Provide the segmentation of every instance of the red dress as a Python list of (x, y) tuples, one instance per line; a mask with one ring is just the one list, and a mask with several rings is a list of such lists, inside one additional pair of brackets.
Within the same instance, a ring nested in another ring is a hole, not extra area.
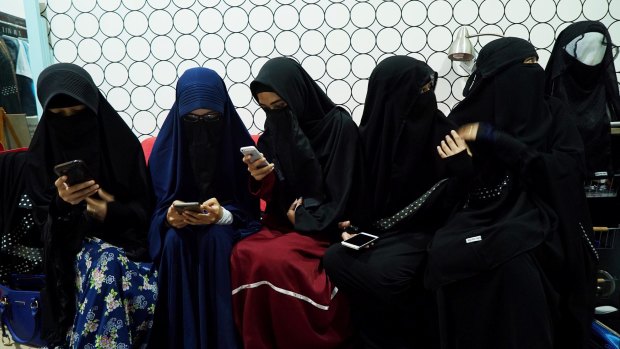
[[(262, 230), (236, 244), (231, 254), (231, 271), (234, 317), (245, 349), (286, 349), (347, 348), (351, 346), (352, 331), (347, 300), (329, 280), (322, 265), (322, 257), (330, 243), (327, 238), (305, 235), (293, 231), (291, 225), (276, 221), (275, 217), (265, 215)], [(276, 176), (272, 173), (261, 182), (261, 186), (253, 193), (269, 203)]]

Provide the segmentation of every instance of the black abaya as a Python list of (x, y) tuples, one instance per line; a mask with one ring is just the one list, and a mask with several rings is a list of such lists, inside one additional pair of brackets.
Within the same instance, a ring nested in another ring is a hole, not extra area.
[(365, 148), (367, 200), (362, 211), (366, 219), (352, 222), (364, 230), (381, 236), (371, 248), (358, 251), (336, 244), (329, 248), (324, 258), (325, 267), (332, 281), (351, 298), (352, 314), (359, 327), (361, 344), (365, 348), (439, 348), (434, 292), (429, 292), (423, 288), (423, 272), (426, 259), (426, 247), (434, 232), (449, 214), (458, 196), (458, 188), (465, 184), (455, 178), (446, 182), (446, 178), (460, 176), (467, 177), (471, 161), (465, 151), (446, 159), (439, 158), (436, 148), (454, 127), (437, 108), (434, 91), (421, 92), (423, 85), (436, 82), (436, 73), (424, 63), (409, 57), (397, 56), (383, 60), (371, 74), (360, 131)]
[[(585, 172), (583, 149), (575, 127), (558, 100), (544, 98), (544, 72), (538, 64), (524, 64), (525, 59), (536, 55), (534, 47), (527, 41), (514, 38), (502, 38), (487, 44), (480, 53), (477, 71), (469, 78), (465, 92), (466, 98), (448, 116), (459, 125), (480, 122), (475, 143), (471, 143), (475, 168), (473, 187), (462, 207), (436, 234), (429, 249), (429, 264), (426, 276), (427, 285), (440, 291), (440, 320), (443, 348), (584, 348), (590, 322), (593, 288), (592, 260), (595, 252), (590, 249), (588, 233), (591, 229), (582, 186)], [(529, 292), (521, 293), (524, 283)]]

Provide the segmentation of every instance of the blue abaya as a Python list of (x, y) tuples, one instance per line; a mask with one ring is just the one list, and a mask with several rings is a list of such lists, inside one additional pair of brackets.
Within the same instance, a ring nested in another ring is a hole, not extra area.
[[(259, 229), (258, 216), (258, 201), (248, 193), (248, 172), (238, 148), (254, 144), (246, 128), (236, 112), (228, 95), (223, 81), (214, 71), (204, 68), (196, 68), (186, 71), (177, 83), (176, 99), (154, 145), (149, 164), (157, 203), (149, 234), (150, 252), (158, 266), (160, 291), (151, 343), (151, 347), (188, 348), (238, 348), (237, 337), (232, 316), (230, 272), (230, 253), (235, 242)], [(232, 225), (189, 225), (180, 229), (171, 227), (165, 218), (173, 200), (204, 202), (214, 196), (233, 216)], [(216, 129), (197, 134), (198, 127), (212, 128), (210, 121), (200, 120), (189, 123), (183, 117), (197, 109), (206, 109), (220, 113)], [(197, 152), (195, 142), (201, 142), (202, 150)]]

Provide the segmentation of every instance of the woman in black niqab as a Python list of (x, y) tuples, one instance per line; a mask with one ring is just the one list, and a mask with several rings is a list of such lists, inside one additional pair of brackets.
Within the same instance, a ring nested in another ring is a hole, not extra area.
[(544, 71), (536, 62), (536, 49), (527, 41), (516, 38), (502, 38), (487, 44), (480, 52), (476, 70), (468, 80), (464, 92), (465, 98), (448, 117), (461, 126), (459, 132), (468, 142), (473, 154), (475, 173), (471, 188), (462, 206), (436, 234), (429, 249), (429, 263), (426, 276), (427, 286), (438, 290), (441, 337), (443, 348), (584, 348), (587, 342), (593, 306), (593, 261), (595, 254), (589, 242), (591, 227), (582, 185), (585, 173), (582, 146), (575, 127), (561, 102), (544, 96)]
[[(266, 63), (250, 86), (252, 93), (266, 111), (265, 131), (258, 141), (258, 148), (264, 155), (257, 164), (266, 161), (270, 163), (258, 181), (253, 177), (250, 181), (251, 192), (267, 201), (262, 230), (240, 242), (234, 247), (231, 260), (235, 320), (246, 347), (315, 348), (334, 348), (349, 344), (351, 331), (346, 301), (329, 280), (321, 262), (325, 249), (340, 236), (337, 224), (352, 212), (351, 203), (362, 204), (356, 198), (360, 190), (355, 178), (361, 173), (361, 151), (357, 126), (345, 110), (335, 105), (297, 62), (288, 58), (273, 58)], [(262, 99), (263, 93), (277, 97), (268, 104)], [(251, 165), (247, 168), (255, 176), (255, 166)]]
[[(380, 236), (372, 247), (358, 251), (336, 244), (329, 248), (323, 260), (331, 280), (351, 298), (353, 319), (358, 323), (362, 348), (439, 348), (435, 295), (424, 289), (423, 279), (427, 245), (435, 231), (448, 216), (471, 174), (471, 161), (467, 153), (464, 141), (453, 139), (451, 133), (456, 127), (438, 110), (434, 91), (437, 75), (426, 63), (404, 56), (388, 57), (377, 65), (370, 76), (360, 128), (360, 132), (365, 154), (367, 199), (364, 211), (365, 221), (351, 221), (363, 231)], [(449, 158), (441, 158), (436, 148), (441, 142), (461, 145)]]
[[(144, 297), (146, 303), (153, 303), (157, 287), (138, 289), (145, 278), (144, 285), (151, 285), (155, 278), (148, 265), (127, 260), (141, 261), (147, 259), (146, 232), (151, 212), (152, 193), (144, 156), (140, 143), (123, 120), (101, 94), (88, 73), (74, 64), (60, 63), (46, 68), (39, 77), (37, 86), (38, 96), (44, 111), (28, 150), (28, 191), (35, 208), (35, 222), (43, 227), (44, 253), (44, 266), (46, 277), (45, 308), (49, 311), (44, 316), (44, 334), (50, 344), (80, 346), (95, 342), (95, 335), (110, 336), (103, 325), (96, 331), (81, 331), (87, 324), (86, 315), (93, 317), (102, 324), (112, 317), (132, 317), (133, 324), (120, 324), (116, 330), (115, 343), (133, 345), (143, 341), (149, 327), (138, 330), (142, 317), (148, 322), (146, 310), (125, 315), (123, 307), (104, 313), (107, 304), (136, 296)], [(84, 161), (94, 181), (67, 186), (53, 171), (55, 165), (77, 159)], [(99, 284), (91, 279), (98, 273), (108, 275), (117, 282)], [(125, 273), (135, 273), (134, 281), (122, 280)], [(123, 298), (105, 300), (99, 296), (103, 293)], [(76, 304), (88, 305), (76, 311)], [(82, 282), (76, 290), (76, 277)], [(67, 332), (73, 323), (73, 334)], [(74, 189), (80, 187), (86, 188), (79, 192)]]
[(587, 169), (590, 176), (598, 172), (604, 172), (613, 173), (611, 149), (610, 121), (620, 121), (620, 98), (614, 60), (614, 47), (608, 29), (601, 23), (597, 21), (584, 21), (570, 24), (559, 34), (546, 67), (545, 78), (545, 93), (560, 99), (569, 106), (584, 144)]

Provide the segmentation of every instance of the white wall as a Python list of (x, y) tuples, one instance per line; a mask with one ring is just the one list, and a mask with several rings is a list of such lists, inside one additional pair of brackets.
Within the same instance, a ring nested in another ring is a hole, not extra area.
[[(174, 100), (174, 89), (177, 78), (189, 67), (204, 66), (214, 69), (224, 78), (234, 103), (250, 132), (257, 133), (263, 128), (265, 116), (252, 99), (248, 86), (267, 58), (284, 55), (296, 58), (325, 89), (334, 102), (345, 106), (358, 122), (362, 113), (368, 77), (377, 62), (392, 54), (410, 55), (425, 61), (438, 72), (440, 77), (436, 91), (440, 107), (446, 113), (461, 97), (466, 75), (462, 69), (448, 60), (446, 53), (455, 31), (462, 25), (469, 26), (470, 33), (491, 32), (528, 39), (538, 48), (541, 64), (546, 64), (556, 36), (569, 23), (585, 19), (598, 20), (607, 25), (615, 42), (620, 43), (620, 0), (445, 0), (431, 1), (277, 0), (48, 0), (47, 13), (51, 28), (50, 39), (56, 61), (77, 63), (87, 69), (112, 104), (139, 136), (156, 134)], [(474, 39), (478, 49), (494, 37), (480, 37), (480, 42)], [(620, 68), (620, 58), (615, 66)]]
[(20, 18), (25, 18), (25, 12), (24, 7), (23, 0), (0, 0), (0, 11)]

